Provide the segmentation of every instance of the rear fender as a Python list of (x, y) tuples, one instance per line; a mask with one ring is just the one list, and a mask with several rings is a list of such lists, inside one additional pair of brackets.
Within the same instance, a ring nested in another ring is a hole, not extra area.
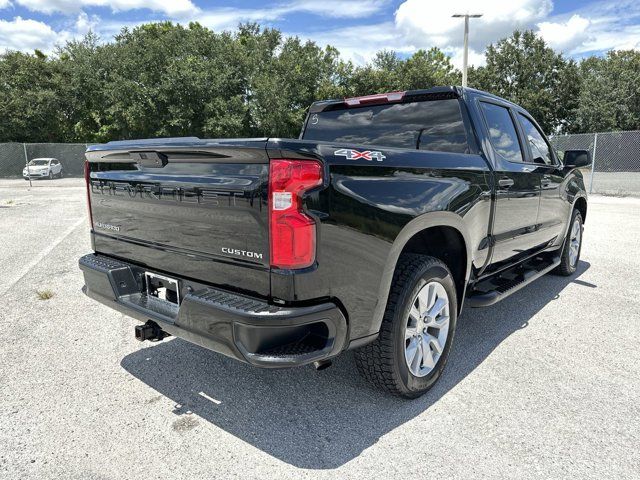
[[(458, 231), (463, 237), (466, 251), (466, 257), (465, 286), (469, 281), (472, 263), (471, 240), (467, 228), (460, 216), (451, 212), (429, 212), (413, 219), (402, 229), (394, 241), (386, 261), (379, 288), (377, 304), (374, 311), (373, 326), (374, 331), (379, 331), (387, 303), (394, 272), (400, 256), (409, 240), (421, 231), (434, 227), (451, 227)], [(464, 298), (460, 298), (458, 304), (463, 305)]]

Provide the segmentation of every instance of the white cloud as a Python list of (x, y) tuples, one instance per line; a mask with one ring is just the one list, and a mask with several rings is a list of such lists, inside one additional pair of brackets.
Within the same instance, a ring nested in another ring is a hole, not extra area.
[(33, 11), (49, 14), (57, 12), (66, 14), (79, 12), (83, 7), (109, 7), (115, 12), (139, 9), (147, 9), (158, 12), (161, 12), (171, 16), (182, 16), (195, 14), (200, 10), (189, 0), (14, 0), (19, 4)]
[(85, 12), (81, 12), (78, 16), (74, 25), (75, 30), (78, 34), (83, 35), (91, 31), (95, 32), (98, 28), (100, 24), (100, 17), (96, 15), (89, 16)]
[(272, 7), (258, 8), (244, 8), (223, 7), (206, 9), (191, 19), (215, 30), (233, 29), (241, 22), (270, 22), (284, 18), (287, 14), (301, 12), (327, 17), (354, 18), (364, 18), (380, 10), (390, 1), (388, 0), (295, 0), (285, 4), (276, 4)]
[(287, 8), (290, 11), (298, 11), (307, 12), (323, 16), (345, 18), (362, 18), (367, 17), (381, 10), (390, 1), (386, 0), (299, 0), (290, 2)]
[(538, 34), (553, 48), (559, 51), (568, 52), (579, 46), (589, 39), (589, 35), (588, 28), (590, 24), (590, 20), (574, 13), (567, 22), (542, 22), (538, 24)]
[(0, 9), (7, 8), (5, 7), (11, 6), (11, 2), (8, 0), (0, 0)]
[(20, 17), (16, 17), (12, 21), (0, 20), (0, 52), (6, 50), (13, 50), (32, 51), (35, 49), (48, 50), (52, 45), (58, 39), (58, 35), (50, 26), (45, 23), (29, 19), (24, 19)]
[(572, 12), (553, 16), (551, 0), (488, 0), (481, 2), (469, 0), (450, 0), (446, 2), (431, 0), (406, 0), (400, 3), (393, 17), (381, 22), (365, 24), (357, 20), (350, 26), (332, 28), (332, 18), (348, 19), (367, 18), (389, 6), (391, 0), (288, 0), (274, 0), (257, 8), (215, 7), (197, 7), (194, 0), (0, 0), (0, 7), (17, 3), (39, 12), (73, 14), (60, 24), (57, 31), (45, 23), (16, 17), (13, 21), (0, 20), (0, 51), (9, 48), (31, 51), (35, 48), (51, 51), (54, 44), (82, 36), (91, 29), (107, 42), (125, 26), (132, 28), (145, 22), (144, 18), (129, 21), (117, 20), (105, 14), (103, 19), (84, 13), (83, 7), (104, 6), (115, 12), (136, 9), (146, 9), (156, 13), (148, 18), (160, 18), (182, 22), (197, 21), (217, 31), (235, 29), (239, 23), (253, 21), (270, 26), (295, 12), (330, 18), (318, 24), (318, 31), (298, 31), (284, 30), (284, 35), (296, 35), (316, 42), (320, 45), (333, 45), (347, 58), (359, 64), (369, 61), (382, 49), (394, 50), (402, 54), (410, 54), (421, 48), (439, 47), (452, 57), (452, 63), (460, 69), (462, 63), (463, 19), (451, 18), (452, 13), (482, 13), (483, 17), (471, 20), (469, 63), (478, 66), (484, 63), (484, 51), (487, 45), (510, 35), (514, 29), (533, 29), (554, 48), (572, 56), (579, 56), (611, 49), (640, 48), (640, 3), (636, 0), (611, 0), (589, 3)]
[(511, 35), (515, 29), (534, 29), (552, 48), (573, 56), (613, 49), (640, 48), (640, 3), (636, 0), (610, 0), (606, 2), (596, 2), (564, 15), (552, 16), (552, 0), (488, 0), (481, 2), (470, 0), (450, 0), (446, 2), (437, 2), (433, 0), (405, 0), (396, 10), (394, 24), (384, 23), (323, 32), (320, 36), (307, 34), (308, 37), (321, 43), (334, 45), (349, 58), (360, 64), (370, 60), (377, 51), (384, 48), (404, 53), (411, 53), (421, 48), (439, 47), (452, 57), (452, 62), (458, 69), (462, 66), (463, 19), (450, 17), (457, 13), (482, 13), (483, 17), (470, 20), (469, 53), (469, 64), (479, 66), (485, 64), (484, 51), (489, 44)]
[[(272, 6), (261, 8), (244, 8), (224, 7), (200, 9), (190, 0), (15, 0), (15, 2), (33, 11), (49, 14), (60, 12), (64, 14), (75, 13), (86, 7), (110, 7), (112, 11), (116, 12), (140, 9), (147, 9), (181, 19), (188, 18), (194, 20), (200, 20), (200, 14), (212, 24), (217, 25), (229, 25), (236, 26), (238, 22), (254, 20), (272, 20), (293, 12), (305, 12), (323, 16), (346, 18), (359, 18), (366, 17), (378, 11), (388, 4), (390, 0), (294, 0), (287, 2), (276, 3)], [(0, 7), (3, 1), (8, 4), (9, 0), (0, 0)]]
[(284, 15), (285, 11), (278, 9), (247, 9), (225, 8), (220, 8), (207, 10), (193, 20), (216, 31), (232, 29), (236, 28), (239, 23), (248, 22), (264, 22), (277, 20)]
[(406, 0), (396, 11), (395, 22), (399, 31), (403, 33), (407, 40), (418, 46), (461, 47), (463, 42), (463, 18), (452, 18), (452, 14), (483, 14), (481, 18), (470, 19), (470, 29), (469, 44), (473, 50), (483, 50), (488, 43), (509, 35), (517, 28), (527, 28), (544, 19), (552, 10), (551, 0), (511, 0), (507, 2), (500, 0), (487, 0), (481, 3), (473, 0), (451, 0), (443, 2), (416, 0)]
[(201, 11), (189, 0), (175, 0), (171, 1), (155, 0), (13, 0), (32, 10), (48, 14), (60, 12), (65, 14), (78, 13), (74, 23), (68, 22), (62, 30), (56, 31), (44, 22), (20, 20), (20, 22), (33, 22), (38, 25), (37, 31), (41, 33), (46, 29), (46, 34), (40, 35), (36, 34), (32, 41), (23, 43), (6, 38), (0, 45), (0, 52), (8, 48), (31, 51), (35, 48), (52, 51), (56, 43), (60, 44), (83, 35), (92, 30), (100, 35), (105, 40), (109, 40), (125, 26), (132, 28), (146, 22), (142, 20), (133, 22), (100, 19), (97, 15), (89, 15), (83, 11), (81, 7), (109, 5), (114, 12), (128, 9), (145, 8), (164, 13), (166, 18), (184, 23), (190, 21), (197, 21), (204, 25), (217, 31), (235, 29), (239, 23), (252, 21), (264, 23), (280, 19), (293, 12), (306, 12), (321, 16), (337, 16), (352, 18), (370, 15), (384, 6), (390, 0), (325, 0), (321, 3), (314, 0), (295, 0), (287, 4), (282, 3), (266, 8), (247, 9), (228, 7), (213, 8)]
[(500, 0), (488, 0), (481, 2), (470, 0), (451, 0), (444, 2), (417, 0), (406, 0), (399, 7), (395, 15), (395, 24), (405, 41), (417, 48), (439, 47), (451, 55), (454, 65), (460, 67), (462, 62), (463, 28), (464, 19), (451, 17), (455, 14), (482, 14), (482, 17), (470, 19), (469, 50), (469, 64), (480, 65), (484, 62), (483, 52), (487, 45), (511, 34), (515, 28), (532, 28), (535, 23), (545, 19), (553, 8), (551, 0), (511, 0), (507, 2)]
[(546, 19), (552, 8), (551, 0), (512, 0), (508, 3), (498, 0), (487, 0), (480, 5), (476, 0), (450, 0), (446, 2), (438, 2), (431, 0), (406, 0), (398, 8), (395, 13), (394, 21), (325, 31), (305, 36), (321, 44), (330, 44), (336, 46), (344, 56), (358, 63), (363, 63), (371, 59), (376, 52), (382, 49), (391, 49), (401, 53), (410, 54), (419, 49), (427, 49), (435, 46), (439, 47), (452, 57), (452, 63), (459, 68), (462, 66), (463, 20), (459, 18), (451, 18), (453, 13), (482, 13), (483, 17), (471, 20), (469, 60), (470, 65), (482, 65), (484, 61), (484, 49), (488, 44), (511, 34), (515, 28), (533, 28), (537, 22)]
[(591, 31), (589, 40), (578, 46), (573, 49), (572, 54), (580, 54), (590, 52), (602, 52), (610, 50), (619, 50), (640, 49), (640, 24), (636, 25), (628, 25), (610, 29), (599, 25)]
[[(456, 67), (460, 69), (462, 68), (463, 60), (463, 47), (457, 47), (453, 49), (447, 49), (446, 53), (450, 55), (452, 64)], [(484, 54), (484, 52), (478, 52), (474, 50), (470, 49), (468, 53), (468, 65), (481, 66), (485, 65), (486, 61)]]
[[(105, 25), (96, 14), (90, 16), (81, 12), (73, 22), (69, 22), (66, 27), (56, 31), (49, 24), (31, 19), (24, 19), (18, 16), (11, 20), (0, 20), (0, 53), (9, 50), (17, 50), (32, 53), (35, 48), (48, 54), (52, 53), (57, 45), (62, 45), (66, 42), (83, 36), (90, 31), (102, 33)], [(109, 38), (119, 31), (119, 28), (109, 33)]]
[(311, 33), (297, 33), (303, 38), (311, 40), (320, 45), (331, 45), (337, 48), (345, 59), (351, 60), (357, 64), (363, 64), (372, 59), (379, 50), (394, 50), (401, 53), (410, 53), (415, 50), (412, 46), (406, 44), (398, 34), (392, 22), (376, 24), (360, 25)]

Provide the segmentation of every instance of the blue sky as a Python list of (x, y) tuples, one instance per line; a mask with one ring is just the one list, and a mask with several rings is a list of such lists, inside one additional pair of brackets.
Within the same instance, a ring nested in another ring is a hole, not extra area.
[(316, 0), (261, 1), (217, 0), (0, 0), (0, 52), (7, 49), (51, 51), (53, 45), (82, 36), (90, 29), (98, 33), (103, 40), (108, 40), (123, 27), (158, 20), (181, 22), (197, 21), (215, 30), (231, 30), (241, 22), (254, 21), (281, 29), (286, 34), (313, 40), (322, 45), (335, 45), (345, 57), (357, 63), (367, 62), (380, 49), (393, 49), (406, 56), (420, 48), (439, 47), (451, 55), (455, 64), (460, 65), (462, 47), (462, 21), (450, 18), (453, 13), (484, 13), (483, 17), (472, 21), (470, 41), (470, 62), (482, 65), (482, 53), (487, 44), (506, 36), (515, 28), (532, 28), (557, 50), (575, 58), (622, 48), (640, 48), (640, 0), (585, 1), (571, 0), (484, 0)]

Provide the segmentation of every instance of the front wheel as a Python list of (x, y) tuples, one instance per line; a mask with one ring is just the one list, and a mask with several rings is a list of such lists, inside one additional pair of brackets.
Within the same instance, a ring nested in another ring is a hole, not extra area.
[(583, 221), (582, 216), (579, 210), (575, 209), (572, 214), (570, 226), (562, 249), (560, 265), (553, 270), (554, 273), (564, 276), (569, 276), (575, 273), (580, 257), (583, 233)]
[(48, 179), (51, 180), (53, 180), (54, 176), (53, 172), (50, 170), (48, 175)]
[(373, 342), (355, 351), (356, 364), (361, 374), (375, 385), (399, 396), (414, 398), (423, 394), (433, 386), (440, 376), (445, 366), (454, 336), (457, 317), (457, 298), (453, 277), (445, 264), (436, 258), (419, 255), (403, 255), (398, 263), (378, 338)]

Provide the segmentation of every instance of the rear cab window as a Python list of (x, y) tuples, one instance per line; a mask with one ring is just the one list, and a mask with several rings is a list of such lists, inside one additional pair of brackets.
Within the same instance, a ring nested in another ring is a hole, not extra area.
[(456, 153), (470, 153), (466, 130), (463, 120), (458, 99), (440, 99), (355, 107), (311, 113), (302, 139), (349, 144), (359, 144)]

